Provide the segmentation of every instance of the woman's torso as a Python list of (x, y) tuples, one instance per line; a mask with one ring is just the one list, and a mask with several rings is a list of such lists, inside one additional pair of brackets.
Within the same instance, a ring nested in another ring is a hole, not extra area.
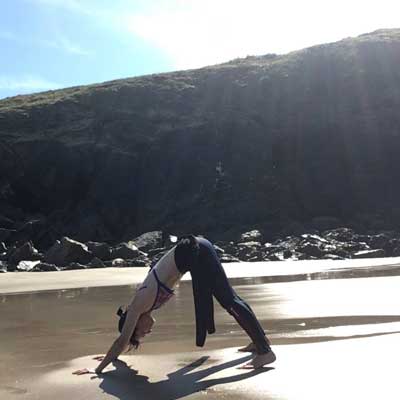
[(174, 255), (175, 247), (174, 247), (165, 254), (154, 266), (149, 272), (142, 284), (137, 289), (135, 296), (146, 309), (148, 311), (159, 308), (167, 301), (168, 301), (173, 294), (173, 288), (182, 276), (176, 267)]

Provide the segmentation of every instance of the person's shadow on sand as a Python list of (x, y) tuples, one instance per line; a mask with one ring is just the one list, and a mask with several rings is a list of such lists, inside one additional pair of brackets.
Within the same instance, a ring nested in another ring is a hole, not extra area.
[(168, 379), (152, 383), (148, 381), (149, 377), (143, 375), (139, 375), (137, 371), (130, 368), (124, 361), (118, 360), (113, 363), (116, 369), (101, 375), (100, 379), (103, 379), (99, 386), (103, 391), (116, 397), (121, 400), (150, 399), (176, 400), (194, 393), (206, 390), (213, 386), (221, 384), (239, 381), (273, 369), (275, 368), (266, 367), (222, 378), (210, 379), (203, 381), (199, 381), (202, 379), (224, 369), (232, 367), (250, 359), (252, 356), (247, 356), (194, 372), (191, 372), (208, 360), (209, 356), (204, 356), (182, 368), (167, 375)]

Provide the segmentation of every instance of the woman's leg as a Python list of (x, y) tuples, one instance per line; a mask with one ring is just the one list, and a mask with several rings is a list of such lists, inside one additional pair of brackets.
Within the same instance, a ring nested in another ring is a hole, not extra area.
[(270, 347), (266, 337), (264, 331), (251, 308), (244, 300), (239, 297), (229, 283), (228, 279), (216, 253), (211, 243), (204, 239), (198, 239), (202, 251), (207, 251), (209, 256), (202, 258), (214, 263), (213, 268), (215, 274), (215, 278), (213, 288), (213, 293), (216, 299), (227, 312), (233, 316), (238, 323), (251, 339), (255, 346), (257, 354), (264, 354), (270, 352)]

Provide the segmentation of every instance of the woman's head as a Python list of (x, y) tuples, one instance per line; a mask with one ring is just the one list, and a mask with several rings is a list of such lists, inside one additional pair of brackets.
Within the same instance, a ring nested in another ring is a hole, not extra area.
[[(155, 320), (149, 313), (143, 313), (139, 318), (136, 325), (135, 329), (130, 339), (130, 344), (137, 349), (140, 344), (139, 339), (143, 338), (147, 334), (151, 332), (151, 329), (154, 324)], [(127, 314), (127, 310), (120, 307), (117, 312), (117, 314), (120, 318), (118, 324), (118, 328), (119, 332), (121, 332), (125, 323), (126, 318)]]

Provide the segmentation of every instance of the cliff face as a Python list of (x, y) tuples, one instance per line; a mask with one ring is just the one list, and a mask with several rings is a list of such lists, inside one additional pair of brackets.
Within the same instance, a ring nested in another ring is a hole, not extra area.
[(0, 100), (0, 220), (14, 226), (34, 217), (41, 221), (40, 240), (44, 243), (64, 233), (82, 240), (115, 240), (155, 229), (166, 229), (176, 232), (192, 231), (215, 234), (255, 227), (276, 231), (294, 222), (307, 224), (319, 217), (334, 217), (344, 223), (356, 223), (368, 228), (373, 215), (382, 228), (395, 228), (400, 226), (400, 43), (400, 30), (384, 30), (331, 44), (318, 46), (280, 56), (271, 55), (235, 60), (225, 64), (194, 70), (147, 76)]

